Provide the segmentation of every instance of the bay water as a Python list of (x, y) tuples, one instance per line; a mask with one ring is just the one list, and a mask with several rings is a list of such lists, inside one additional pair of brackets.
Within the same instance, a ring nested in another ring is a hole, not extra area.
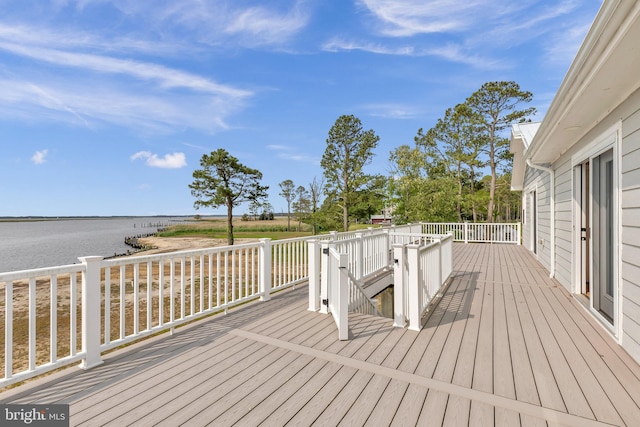
[(31, 221), (22, 220), (16, 221), (0, 221), (0, 272), (4, 272), (79, 263), (78, 257), (98, 255), (107, 257), (124, 253), (133, 249), (124, 243), (124, 237), (157, 232), (157, 225), (164, 226), (184, 220), (186, 218), (150, 217), (104, 217), (100, 218), (66, 218)]

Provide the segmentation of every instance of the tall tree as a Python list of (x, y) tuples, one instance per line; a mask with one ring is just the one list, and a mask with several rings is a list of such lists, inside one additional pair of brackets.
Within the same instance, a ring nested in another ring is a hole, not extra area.
[(194, 208), (207, 207), (217, 208), (224, 205), (227, 209), (227, 237), (229, 246), (234, 244), (233, 230), (233, 208), (243, 203), (258, 200), (266, 197), (268, 188), (259, 184), (263, 174), (259, 171), (248, 167), (240, 163), (238, 159), (232, 156), (225, 150), (221, 148), (208, 154), (204, 154), (199, 162), (202, 169), (194, 170), (193, 175), (194, 181), (189, 186), (192, 195), (197, 199), (194, 204)]
[(535, 112), (535, 108), (531, 107), (522, 109), (517, 109), (521, 103), (529, 103), (532, 99), (531, 92), (521, 90), (518, 84), (512, 81), (500, 81), (498, 82), (488, 82), (482, 85), (480, 89), (472, 94), (466, 101), (470, 108), (482, 118), (481, 129), (486, 138), (488, 159), (491, 172), (491, 178), (489, 190), (489, 199), (487, 209), (487, 222), (493, 222), (497, 176), (497, 170), (500, 162), (507, 154), (509, 140), (503, 135), (505, 130), (514, 123), (524, 119)]
[(286, 200), (287, 204), (287, 231), (290, 231), (291, 205), (295, 199), (296, 195), (295, 189), (295, 185), (292, 180), (288, 179), (279, 183), (281, 190), (279, 194), (281, 196)]
[(301, 226), (302, 220), (309, 216), (310, 208), (310, 198), (309, 193), (304, 186), (298, 186), (295, 191), (296, 195), (293, 205), (294, 210), (298, 223), (297, 231), (301, 231)]
[(336, 121), (330, 130), (326, 141), (327, 145), (320, 164), (324, 170), (326, 181), (325, 191), (334, 198), (342, 206), (343, 230), (348, 231), (350, 208), (354, 205), (357, 192), (368, 182), (370, 177), (364, 173), (363, 168), (371, 162), (374, 150), (380, 140), (373, 130), (364, 131), (360, 120), (352, 115), (342, 115)]
[(413, 147), (402, 145), (391, 152), (390, 159), (393, 175), (392, 186), (395, 196), (393, 203), (395, 208), (394, 217), (399, 222), (427, 221), (440, 222), (456, 221), (456, 182), (449, 172), (444, 161), (439, 157), (431, 157), (422, 146), (417, 145)]
[[(448, 173), (455, 181), (457, 185), (456, 210), (458, 222), (463, 222), (463, 196), (465, 183), (467, 182), (471, 164), (476, 162), (477, 156), (473, 149), (475, 137), (480, 119), (466, 104), (459, 104), (453, 108), (447, 109), (443, 118), (439, 119), (435, 126), (425, 134), (421, 128), (415, 138), (416, 145), (424, 147), (429, 157), (437, 157), (441, 159)], [(475, 184), (471, 182), (470, 188)]]
[(310, 213), (312, 225), (312, 231), (315, 236), (318, 232), (318, 227), (319, 219), (318, 221), (319, 210), (321, 205), (321, 201), (322, 193), (324, 185), (324, 178), (319, 181), (314, 177), (312, 181), (309, 185), (309, 195)]

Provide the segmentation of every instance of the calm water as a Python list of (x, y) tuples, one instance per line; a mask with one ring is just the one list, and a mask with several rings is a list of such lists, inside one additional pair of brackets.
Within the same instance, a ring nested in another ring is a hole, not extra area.
[(108, 256), (125, 253), (132, 248), (124, 244), (124, 237), (155, 232), (156, 227), (149, 227), (149, 224), (163, 224), (174, 223), (180, 219), (161, 217), (132, 217), (128, 218), (67, 219), (27, 222), (29, 221), (0, 222), (0, 272), (28, 269), (78, 263), (78, 257), (95, 255)]

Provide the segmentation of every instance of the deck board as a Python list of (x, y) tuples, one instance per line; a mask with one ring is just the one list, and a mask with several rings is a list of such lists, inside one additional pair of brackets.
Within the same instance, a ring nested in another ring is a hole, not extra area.
[(452, 282), (420, 332), (393, 327), (391, 320), (350, 313), (350, 341), (339, 341), (332, 317), (309, 311), (305, 286), (273, 294), (271, 301), (250, 304), (176, 330), (173, 336), (158, 336), (105, 356), (105, 364), (87, 371), (70, 368), (1, 393), (1, 403), (70, 403), (71, 425), (233, 425), (441, 425), (446, 426), (493, 425), (551, 426), (556, 425), (640, 425), (640, 367), (581, 306), (560, 286), (525, 248), (509, 245), (455, 244)]

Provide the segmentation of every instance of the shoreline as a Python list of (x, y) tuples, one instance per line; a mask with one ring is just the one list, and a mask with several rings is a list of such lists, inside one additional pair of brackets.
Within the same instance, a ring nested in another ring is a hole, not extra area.
[[(227, 239), (222, 239), (195, 237), (155, 237), (151, 236), (138, 239), (142, 244), (153, 247), (151, 249), (141, 250), (127, 256), (131, 257), (158, 254), (178, 251), (202, 249), (210, 248), (214, 247), (227, 246)], [(260, 241), (256, 238), (243, 238), (234, 240), (236, 244), (250, 243)]]

